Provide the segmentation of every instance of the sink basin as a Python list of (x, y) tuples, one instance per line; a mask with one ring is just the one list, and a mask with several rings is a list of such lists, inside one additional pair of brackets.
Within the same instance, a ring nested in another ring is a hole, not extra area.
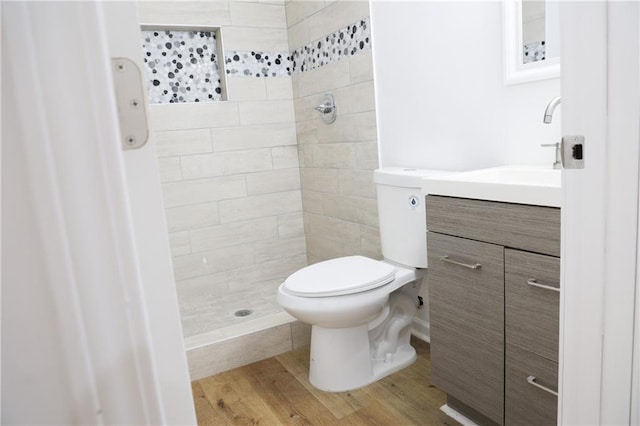
[(423, 193), (428, 194), (516, 203), (556, 207), (560, 207), (562, 199), (560, 170), (525, 166), (503, 166), (499, 167), (457, 173), (449, 175), (425, 178), (422, 184)]

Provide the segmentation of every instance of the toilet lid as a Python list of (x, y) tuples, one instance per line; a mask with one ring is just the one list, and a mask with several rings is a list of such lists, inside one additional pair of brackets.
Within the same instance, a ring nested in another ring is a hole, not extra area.
[(350, 256), (330, 260), (311, 265), (301, 269), (294, 273), (285, 280), (284, 288), (291, 294), (302, 297), (322, 297), (352, 294), (376, 288), (392, 281), (395, 277), (395, 268), (391, 265), (361, 256)]

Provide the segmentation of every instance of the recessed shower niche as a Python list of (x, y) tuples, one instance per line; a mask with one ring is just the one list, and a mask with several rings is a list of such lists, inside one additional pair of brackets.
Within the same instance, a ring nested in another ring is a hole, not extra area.
[(220, 28), (208, 28), (162, 27), (142, 26), (142, 43), (144, 58), (145, 78), (147, 82), (149, 104), (158, 104), (193, 102), (209, 102), (226, 100), (224, 64), (223, 56)]

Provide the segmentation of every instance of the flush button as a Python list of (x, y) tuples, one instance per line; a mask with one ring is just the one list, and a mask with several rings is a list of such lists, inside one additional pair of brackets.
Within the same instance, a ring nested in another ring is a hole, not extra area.
[(409, 204), (412, 209), (416, 209), (419, 205), (419, 198), (414, 195), (413, 195), (409, 197)]

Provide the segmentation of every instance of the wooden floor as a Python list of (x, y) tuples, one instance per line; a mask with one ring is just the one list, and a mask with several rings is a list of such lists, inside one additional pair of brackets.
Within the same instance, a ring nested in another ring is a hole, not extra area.
[(200, 380), (192, 383), (197, 416), (199, 425), (414, 425), (459, 425), (438, 409), (445, 403), (446, 395), (430, 384), (430, 360), (429, 345), (414, 338), (412, 342), (418, 353), (418, 360), (411, 366), (366, 387), (351, 392), (335, 393), (326, 393), (313, 388), (308, 381), (309, 346), (304, 348)]

